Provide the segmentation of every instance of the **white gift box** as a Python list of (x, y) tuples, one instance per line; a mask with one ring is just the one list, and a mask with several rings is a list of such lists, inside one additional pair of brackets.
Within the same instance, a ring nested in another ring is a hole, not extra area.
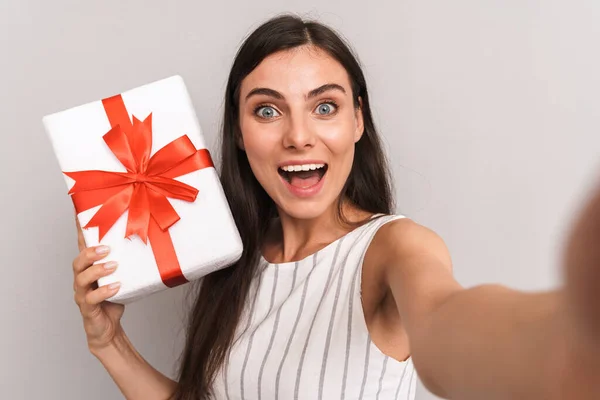
[[(198, 194), (194, 201), (167, 198), (181, 219), (168, 228), (182, 275), (189, 281), (198, 279), (214, 271), (227, 267), (240, 258), (242, 251), (242, 243), (216, 171), (212, 166), (194, 171), (173, 179), (198, 189)], [(127, 172), (124, 166), (107, 145), (102, 137), (112, 129), (101, 99), (90, 103), (44, 117), (43, 123), (51, 142), (62, 172), (97, 170), (120, 172)], [(197, 150), (206, 149), (205, 141), (188, 93), (181, 77), (175, 76), (123, 92), (121, 96), (129, 115), (143, 121), (148, 115), (152, 113), (152, 145), (151, 156), (167, 144), (183, 135), (187, 135)], [(145, 244), (137, 234), (125, 239), (128, 211), (124, 211), (100, 241), (98, 227), (82, 229), (87, 247), (103, 244), (110, 246), (110, 254), (99, 262), (116, 261), (120, 264), (113, 273), (98, 280), (98, 285), (103, 286), (117, 281), (122, 283), (118, 293), (109, 299), (113, 302), (125, 304), (167, 288), (161, 277), (153, 251), (151, 237)], [(100, 205), (77, 214), (80, 223), (83, 228), (99, 209)], [(76, 182), (63, 173), (69, 191)]]

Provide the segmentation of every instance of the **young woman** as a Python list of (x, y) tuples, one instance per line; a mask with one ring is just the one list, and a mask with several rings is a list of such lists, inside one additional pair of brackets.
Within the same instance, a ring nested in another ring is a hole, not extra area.
[(74, 261), (75, 299), (81, 310), (90, 351), (100, 360), (127, 399), (388, 399), (414, 399), (417, 373), (429, 390), (441, 397), (467, 399), (600, 399), (596, 377), (600, 370), (600, 311), (594, 296), (599, 287), (600, 194), (578, 221), (565, 251), (566, 290), (528, 294), (491, 284), (464, 289), (453, 279), (451, 258), (442, 239), (429, 229), (393, 212), (387, 165), (373, 120), (363, 71), (347, 46), (330, 28), (287, 15), (268, 20), (248, 37), (235, 58), (226, 89), (222, 143), (221, 179), (243, 239), (244, 253), (236, 264), (205, 277), (198, 286), (195, 305), (191, 311), (178, 382), (174, 382), (150, 366), (134, 348), (120, 326), (123, 306), (104, 301), (119, 289), (95, 286), (95, 281), (115, 269), (92, 263), (105, 257), (108, 248), (85, 248), (80, 234), (80, 253)]

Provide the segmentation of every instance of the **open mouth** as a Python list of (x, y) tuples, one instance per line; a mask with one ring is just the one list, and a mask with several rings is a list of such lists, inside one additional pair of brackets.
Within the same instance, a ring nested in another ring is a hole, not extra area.
[(327, 171), (329, 165), (325, 164), (308, 164), (304, 165), (286, 166), (278, 168), (278, 174), (292, 186), (299, 188), (304, 189), (314, 186), (319, 183)]

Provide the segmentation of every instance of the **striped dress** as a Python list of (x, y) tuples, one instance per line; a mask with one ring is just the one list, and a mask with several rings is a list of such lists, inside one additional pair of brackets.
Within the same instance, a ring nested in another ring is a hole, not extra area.
[(394, 399), (413, 400), (416, 392), (417, 375), (411, 358), (401, 362), (382, 353), (371, 340), (365, 320), (360, 297), (362, 261), (367, 248), (378, 228), (401, 215), (386, 215), (374, 219), (350, 232), (317, 252), (299, 261), (276, 264), (270, 263), (261, 257), (259, 270), (252, 284), (249, 301), (237, 330), (230, 357), (217, 375), (213, 388), (215, 399), (222, 400), (309, 400), (356, 399), (389, 400)]

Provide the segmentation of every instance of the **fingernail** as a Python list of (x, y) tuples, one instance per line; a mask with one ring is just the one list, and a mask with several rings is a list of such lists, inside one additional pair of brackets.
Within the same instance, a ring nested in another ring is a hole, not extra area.
[(118, 263), (115, 261), (110, 261), (104, 264), (104, 268), (108, 270), (115, 269), (117, 267)]
[(121, 284), (120, 282), (116, 282), (111, 284), (107, 287), (111, 290), (113, 290), (119, 288)]
[(104, 245), (100, 246), (97, 246), (95, 250), (97, 254), (105, 254), (109, 252), (109, 247)]

